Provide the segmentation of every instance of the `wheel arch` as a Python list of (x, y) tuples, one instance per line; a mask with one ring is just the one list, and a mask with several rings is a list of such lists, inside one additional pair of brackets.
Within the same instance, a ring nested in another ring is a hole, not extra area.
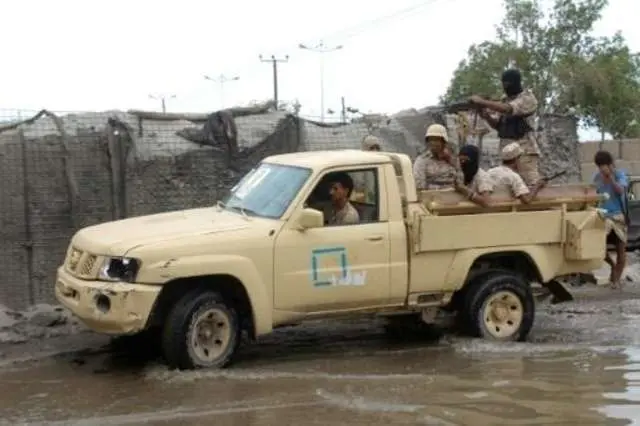
[(271, 322), (256, 318), (260, 315), (267, 315), (271, 319), (271, 311), (260, 306), (260, 300), (256, 301), (254, 297), (239, 278), (230, 274), (210, 274), (174, 279), (164, 284), (162, 289), (154, 304), (148, 325), (162, 325), (173, 305), (188, 293), (209, 290), (219, 293), (225, 300), (230, 302), (237, 311), (243, 330), (247, 331), (250, 337), (254, 340), (257, 335), (265, 332), (265, 324), (271, 326)]
[(562, 260), (554, 257), (552, 251), (545, 247), (533, 245), (534, 246), (524, 246), (496, 248), (471, 249), (458, 252), (455, 256), (445, 280), (446, 287), (454, 290), (458, 290), (465, 286), (474, 275), (485, 269), (500, 269), (517, 271), (529, 280), (543, 283), (552, 279), (561, 265)]

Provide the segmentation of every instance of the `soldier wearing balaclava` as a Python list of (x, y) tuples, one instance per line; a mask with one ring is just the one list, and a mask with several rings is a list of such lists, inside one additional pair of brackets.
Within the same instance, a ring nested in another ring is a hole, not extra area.
[(469, 98), (471, 102), (484, 108), (480, 115), (492, 127), (497, 131), (501, 150), (510, 143), (517, 142), (524, 152), (520, 160), (519, 173), (527, 185), (531, 187), (537, 184), (540, 179), (538, 165), (540, 153), (536, 138), (535, 127), (535, 114), (538, 104), (537, 100), (531, 91), (523, 89), (520, 71), (516, 69), (507, 69), (501, 76), (504, 95), (500, 101), (488, 100), (476, 95)]

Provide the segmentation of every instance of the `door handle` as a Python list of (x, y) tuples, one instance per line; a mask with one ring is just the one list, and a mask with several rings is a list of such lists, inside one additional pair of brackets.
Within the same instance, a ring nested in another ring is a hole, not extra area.
[(369, 241), (381, 241), (383, 238), (383, 236), (379, 235), (375, 236), (370, 236), (365, 238)]

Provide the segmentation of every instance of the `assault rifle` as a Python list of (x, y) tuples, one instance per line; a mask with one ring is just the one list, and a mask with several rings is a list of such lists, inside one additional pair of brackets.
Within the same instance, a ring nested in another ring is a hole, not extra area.
[(474, 111), (478, 111), (482, 108), (480, 106), (469, 101), (460, 101), (444, 105), (443, 110), (445, 113), (452, 114), (456, 114), (460, 112)]
[(542, 177), (542, 180), (544, 180), (548, 182), (556, 179), (566, 174), (567, 172), (567, 170), (566, 170), (556, 173), (549, 176)]
[[(479, 112), (482, 108), (480, 105), (473, 103), (468, 100), (463, 100), (465, 101), (460, 101), (454, 102), (444, 105), (442, 109), (446, 113), (452, 114), (456, 114), (460, 112), (466, 112), (470, 111)], [(494, 101), (498, 101), (497, 99), (493, 99), (487, 96), (485, 99)]]

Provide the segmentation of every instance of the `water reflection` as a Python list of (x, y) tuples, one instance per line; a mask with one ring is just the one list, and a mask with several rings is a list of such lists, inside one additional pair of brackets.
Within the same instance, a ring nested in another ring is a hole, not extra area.
[(625, 358), (615, 365), (610, 365), (605, 368), (609, 372), (614, 372), (622, 378), (624, 385), (614, 391), (605, 392), (603, 396), (609, 400), (607, 404), (598, 409), (599, 411), (612, 418), (626, 420), (628, 425), (640, 425), (640, 407), (638, 403), (640, 402), (640, 347), (635, 346), (622, 349), (619, 353)]
[(350, 426), (386, 424), (495, 425), (615, 425), (640, 424), (640, 410), (635, 411), (640, 397), (636, 381), (640, 380), (640, 348), (594, 347), (580, 341), (585, 335), (576, 335), (569, 346), (553, 328), (544, 329), (551, 338), (524, 343), (495, 344), (477, 339), (448, 339), (439, 343), (415, 342), (392, 343), (375, 327), (354, 325), (337, 332), (319, 328), (306, 328), (286, 339), (274, 338), (249, 349), (233, 368), (221, 371), (175, 372), (149, 361), (129, 363), (104, 354), (79, 360), (64, 357), (36, 363), (28, 368), (0, 369), (0, 424), (112, 425), (117, 424), (209, 424), (237, 426), (270, 426), (278, 424)]

